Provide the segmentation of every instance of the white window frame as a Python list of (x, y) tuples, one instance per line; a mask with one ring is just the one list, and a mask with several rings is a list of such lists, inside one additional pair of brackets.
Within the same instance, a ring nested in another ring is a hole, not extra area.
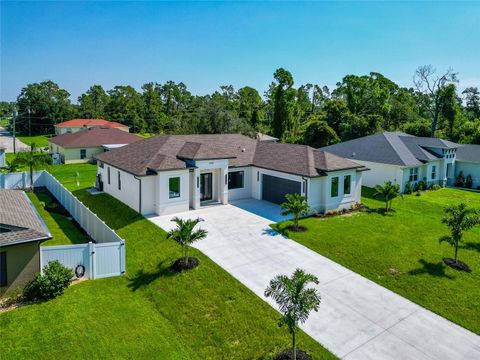
[(432, 180), (436, 180), (436, 176), (437, 172), (436, 169), (436, 165), (432, 165), (431, 172), (431, 178)]
[[(173, 199), (180, 198), (181, 196), (181, 177), (179, 176), (172, 176), (168, 178), (169, 184), (169, 199)], [(178, 179), (178, 195), (173, 195), (172, 197), (172, 193), (170, 189), (170, 181), (173, 179)]]
[[(352, 193), (352, 176), (350, 175), (345, 175), (343, 179), (343, 185), (344, 195), (351, 195)], [(348, 188), (349, 186), (349, 192), (345, 192), (345, 182), (347, 178), (349, 179), (349, 183)]]
[(418, 167), (414, 168), (410, 168), (409, 171), (409, 182), (414, 182), (418, 181)]

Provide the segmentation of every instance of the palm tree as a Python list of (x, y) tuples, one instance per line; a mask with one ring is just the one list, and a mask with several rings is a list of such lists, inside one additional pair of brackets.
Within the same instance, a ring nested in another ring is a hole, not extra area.
[(375, 192), (372, 197), (379, 197), (377, 196), (383, 197), (386, 206), (385, 207), (385, 211), (387, 212), (392, 209), (392, 203), (393, 199), (399, 196), (403, 197), (403, 196), (400, 192), (400, 187), (398, 184), (394, 184), (390, 181), (387, 181), (382, 185), (379, 184), (375, 186)]
[(34, 189), (33, 176), (33, 170), (44, 167), (51, 164), (52, 160), (49, 154), (38, 152), (38, 148), (36, 147), (35, 143), (32, 143), (29, 151), (24, 151), (17, 153), (13, 161), (16, 165), (23, 166), (28, 166), (30, 174), (30, 185), (32, 190)]
[(480, 223), (480, 218), (479, 213), (477, 210), (470, 208), (464, 203), (457, 204), (446, 207), (444, 211), (445, 215), (441, 221), (449, 227), (451, 232), (451, 236), (445, 236), (440, 239), (440, 243), (446, 242), (455, 248), (454, 256), (455, 264), (457, 264), (457, 260), (458, 246), (461, 241), (463, 236), (463, 232), (468, 230), (474, 226)]
[(13, 160), (11, 161), (7, 161), (7, 166), (1, 169), (3, 171), (1, 172), (12, 173), (17, 172), (19, 168), (19, 164), (18, 164)]
[(280, 205), (282, 210), (281, 215), (293, 215), (294, 231), (299, 229), (298, 225), (300, 216), (307, 214), (311, 210), (307, 202), (305, 197), (297, 193), (291, 194), (286, 194), (285, 199), (288, 200)]
[(182, 259), (184, 259), (187, 265), (189, 262), (188, 252), (191, 244), (199, 240), (203, 239), (208, 235), (207, 231), (203, 229), (199, 229), (194, 231), (195, 226), (200, 222), (204, 220), (200, 218), (194, 219), (186, 219), (186, 220), (176, 217), (171, 220), (177, 224), (177, 227), (173, 229), (168, 233), (168, 237), (174, 240), (182, 246)]
[(269, 285), (264, 293), (266, 297), (271, 297), (278, 303), (280, 312), (283, 314), (279, 322), (279, 326), (286, 325), (292, 337), (293, 359), (296, 360), (296, 335), (299, 323), (303, 323), (308, 319), (309, 313), (313, 310), (317, 312), (320, 304), (321, 298), (317, 291), (313, 288), (306, 288), (311, 283), (318, 284), (319, 282), (316, 276), (306, 273), (300, 269), (296, 269), (292, 276), (280, 275), (271, 280)]

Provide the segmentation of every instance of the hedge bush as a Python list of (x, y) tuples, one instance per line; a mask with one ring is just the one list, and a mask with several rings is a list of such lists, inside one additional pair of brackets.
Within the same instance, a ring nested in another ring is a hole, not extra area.
[(64, 291), (70, 284), (74, 275), (72, 270), (62, 265), (59, 261), (55, 260), (56, 261), (50, 261), (43, 269), (43, 275), (37, 273), (34, 278), (25, 287), (23, 291), (23, 295), (26, 300), (47, 300), (52, 299), (63, 294)]

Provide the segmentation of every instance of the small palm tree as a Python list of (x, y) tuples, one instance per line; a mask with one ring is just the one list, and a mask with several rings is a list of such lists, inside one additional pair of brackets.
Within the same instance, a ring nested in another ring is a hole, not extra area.
[(7, 166), (1, 169), (3, 171), (1, 172), (12, 173), (17, 172), (19, 168), (19, 164), (13, 160), (11, 161), (7, 161)]
[(464, 202), (457, 205), (452, 205), (445, 208), (445, 215), (441, 221), (449, 227), (451, 232), (451, 236), (445, 236), (440, 239), (440, 243), (446, 242), (455, 248), (454, 255), (455, 264), (457, 264), (458, 245), (462, 240), (463, 232), (468, 230), (474, 226), (480, 223), (480, 217), (478, 211), (468, 207)]
[(174, 240), (182, 246), (182, 259), (184, 259), (187, 265), (189, 262), (189, 256), (188, 256), (190, 245), (196, 241), (204, 239), (208, 234), (206, 230), (202, 229), (194, 230), (196, 225), (203, 220), (199, 218), (195, 219), (186, 219), (186, 220), (176, 217), (171, 220), (177, 224), (177, 227), (173, 229), (168, 233), (168, 237)]
[(300, 216), (307, 214), (311, 209), (309, 206), (305, 197), (297, 193), (287, 194), (285, 197), (287, 201), (281, 204), (282, 213), (281, 214), (285, 216), (288, 215), (293, 215), (294, 230), (299, 230), (299, 220)]
[(308, 319), (309, 315), (312, 310), (317, 311), (320, 304), (321, 298), (317, 291), (313, 288), (306, 288), (311, 283), (318, 284), (319, 282), (316, 276), (306, 273), (300, 269), (296, 269), (292, 276), (280, 275), (271, 280), (269, 285), (264, 293), (266, 297), (271, 297), (278, 303), (280, 312), (283, 314), (279, 322), (279, 326), (286, 325), (292, 337), (293, 359), (296, 360), (296, 335), (299, 323), (303, 323)]
[(24, 151), (17, 153), (13, 161), (17, 166), (28, 166), (30, 174), (30, 185), (32, 190), (34, 189), (33, 176), (33, 170), (36, 169), (45, 167), (51, 164), (52, 160), (49, 154), (38, 152), (38, 148), (36, 147), (35, 143), (32, 143), (29, 151)]
[(379, 196), (383, 198), (385, 202), (385, 211), (387, 212), (392, 209), (392, 203), (395, 198), (399, 196), (403, 198), (403, 196), (400, 192), (400, 187), (398, 184), (394, 184), (390, 181), (387, 181), (382, 185), (379, 184), (375, 186), (375, 192), (372, 197), (377, 197)]

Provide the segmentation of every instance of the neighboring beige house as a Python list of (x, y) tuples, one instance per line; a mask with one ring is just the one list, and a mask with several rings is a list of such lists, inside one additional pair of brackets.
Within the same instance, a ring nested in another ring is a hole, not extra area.
[(62, 163), (83, 163), (92, 161), (94, 155), (135, 142), (143, 138), (127, 132), (110, 127), (101, 126), (84, 129), (80, 131), (72, 133), (65, 133), (49, 139), (49, 151), (54, 158), (59, 156)]
[(97, 155), (97, 187), (128, 205), (142, 214), (171, 214), (195, 209), (213, 204), (226, 204), (234, 200), (253, 198), (279, 204), (284, 203), (286, 194), (298, 193), (306, 197), (309, 205), (319, 211), (324, 211), (347, 208), (360, 201), (362, 178), (365, 167), (357, 163), (323, 151), (314, 149), (309, 146), (257, 140), (238, 134), (218, 134), (214, 135), (159, 135), (139, 141), (110, 152)]
[(129, 133), (129, 127), (123, 124), (116, 122), (112, 122), (102, 119), (73, 119), (61, 123), (55, 124), (55, 134), (73, 133), (93, 127), (100, 126), (106, 126), (118, 129)]
[(39, 247), (42, 242), (51, 238), (50, 232), (32, 204), (24, 192), (19, 190), (10, 190), (0, 189), (0, 295), (5, 294), (17, 288), (23, 287), (25, 283), (33, 278), (35, 273), (40, 272), (40, 254)]

